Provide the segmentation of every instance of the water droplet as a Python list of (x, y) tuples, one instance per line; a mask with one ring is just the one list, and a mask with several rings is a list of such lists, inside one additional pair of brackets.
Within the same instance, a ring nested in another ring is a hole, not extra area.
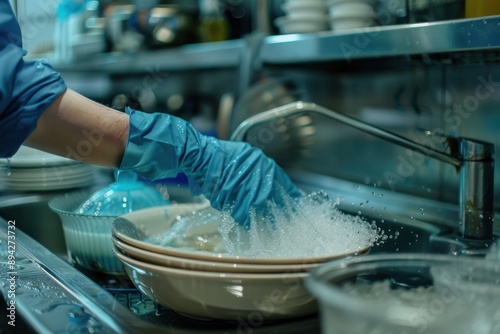
[(39, 69), (44, 69), (46, 64), (48, 64), (48, 60), (43, 58), (41, 59), (36, 60), (35, 65), (36, 68)]
[(11, 157), (7, 158), (7, 167), (6, 165), (7, 171), (7, 176), (10, 176), (12, 172), (11, 169), (11, 158), (9, 158)]

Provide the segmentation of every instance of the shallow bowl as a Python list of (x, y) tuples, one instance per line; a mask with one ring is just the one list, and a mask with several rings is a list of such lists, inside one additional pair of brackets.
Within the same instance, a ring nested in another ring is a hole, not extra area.
[(243, 322), (259, 319), (263, 321), (286, 319), (309, 315), (317, 312), (317, 302), (304, 286), (304, 279), (308, 274), (303, 272), (295, 273), (269, 274), (241, 273), (229, 273), (198, 271), (158, 266), (133, 259), (120, 252), (116, 252), (116, 256), (123, 262), (126, 272), (136, 287), (143, 293), (158, 303), (179, 313), (189, 316)]
[[(312, 257), (272, 257), (268, 258), (239, 256), (213, 251), (198, 251), (163, 245), (162, 241), (163, 237), (172, 227), (179, 217), (206, 208), (208, 204), (178, 204), (135, 211), (117, 218), (112, 225), (112, 234), (118, 239), (129, 245), (151, 252), (182, 258), (238, 264), (276, 265), (305, 264), (321, 263), (329, 260), (364, 254), (370, 250), (370, 246), (348, 250), (344, 252)], [(223, 240), (218, 230), (218, 221), (214, 220), (199, 227), (192, 228), (185, 236), (186, 240), (196, 240), (200, 238), (204, 239)], [(193, 243), (193, 248), (197, 250), (197, 245)]]
[(113, 236), (112, 241), (115, 247), (115, 252), (118, 251), (131, 258), (136, 260), (155, 265), (189, 270), (204, 271), (213, 271), (229, 273), (271, 273), (304, 272), (316, 267), (320, 264), (319, 263), (303, 264), (253, 264), (222, 262), (184, 258), (163, 254), (153, 252), (132, 246), (123, 242)]

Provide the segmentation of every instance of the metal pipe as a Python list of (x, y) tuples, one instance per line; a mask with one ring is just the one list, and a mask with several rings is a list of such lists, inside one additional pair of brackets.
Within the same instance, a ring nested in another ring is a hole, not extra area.
[(398, 145), (421, 153), (427, 156), (455, 166), (460, 172), (460, 197), (459, 201), (460, 211), (458, 231), (461, 237), (468, 239), (481, 240), (490, 240), (493, 235), (493, 221), (494, 217), (493, 204), (493, 181), (494, 177), (493, 144), (486, 142), (465, 138), (459, 138), (455, 141), (459, 144), (458, 152), (445, 153), (398, 135), (313, 103), (297, 101), (255, 115), (242, 122), (231, 136), (231, 140), (244, 141), (248, 130), (257, 125), (274, 119), (283, 118), (298, 114), (311, 112), (326, 116), (347, 125)]

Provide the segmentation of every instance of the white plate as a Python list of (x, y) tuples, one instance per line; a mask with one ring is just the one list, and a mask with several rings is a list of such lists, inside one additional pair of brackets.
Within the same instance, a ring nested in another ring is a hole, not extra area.
[(94, 174), (90, 172), (86, 173), (84, 173), (72, 176), (57, 177), (49, 178), (42, 178), (44, 177), (36, 178), (10, 178), (12, 177), (3, 178), (7, 183), (14, 184), (18, 183), (22, 184), (31, 183), (54, 183), (68, 181), (72, 182), (72, 181), (81, 179), (82, 178), (88, 178), (90, 177)]
[[(55, 190), (75, 188), (84, 186), (89, 184), (89, 183), (93, 178), (93, 174), (90, 174), (89, 176), (77, 178), (73, 180), (68, 180), (53, 182), (32, 182), (24, 183), (16, 182), (12, 183), (8, 182), (3, 183), (3, 185), (6, 189), (22, 191), (42, 191)], [(2, 182), (0, 179), (0, 185)]]
[(74, 177), (82, 176), (93, 173), (93, 166), (85, 164), (75, 164), (68, 166), (55, 166), (46, 168), (11, 168), (11, 174), (7, 177), (11, 180), (18, 180), (27, 181), (32, 180), (36, 181), (41, 179), (48, 180), (54, 179), (55, 180), (59, 180)]
[[(30, 167), (49, 166), (70, 164), (79, 162), (77, 162), (68, 158), (62, 157), (24, 146), (21, 146), (17, 153), (10, 158), (10, 167)], [(9, 163), (8, 159), (0, 159), (0, 164), (8, 165)]]

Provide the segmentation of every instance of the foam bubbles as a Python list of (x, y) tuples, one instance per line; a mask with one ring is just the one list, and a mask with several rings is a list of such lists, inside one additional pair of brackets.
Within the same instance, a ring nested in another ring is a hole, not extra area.
[[(270, 201), (264, 210), (251, 209), (249, 213), (250, 223), (245, 227), (237, 224), (231, 216), (231, 207), (221, 211), (217, 211), (211, 208), (198, 211), (182, 217), (163, 235), (155, 238), (158, 244), (195, 251), (209, 251), (238, 256), (270, 259), (275, 258), (313, 258), (329, 257), (333, 255), (352, 254), (363, 252), (377, 242), (383, 242), (383, 232), (373, 223), (368, 222), (359, 216), (355, 216), (344, 213), (337, 208), (339, 200), (333, 200), (324, 192), (316, 192), (303, 197), (297, 201), (287, 196), (283, 196), (284, 201), (279, 204)], [(218, 223), (211, 233), (199, 234), (193, 233), (197, 228)]]
[(363, 251), (372, 246), (379, 238), (378, 229), (360, 217), (346, 214), (338, 209), (338, 200), (331, 200), (325, 192), (316, 192), (302, 198), (297, 202), (290, 198), (286, 199), (284, 205), (278, 205), (273, 202), (269, 202), (265, 213), (250, 212), (250, 226), (246, 230), (236, 224), (227, 210), (223, 212), (219, 228), (225, 248), (230, 255), (264, 258), (278, 258), (319, 257)]

